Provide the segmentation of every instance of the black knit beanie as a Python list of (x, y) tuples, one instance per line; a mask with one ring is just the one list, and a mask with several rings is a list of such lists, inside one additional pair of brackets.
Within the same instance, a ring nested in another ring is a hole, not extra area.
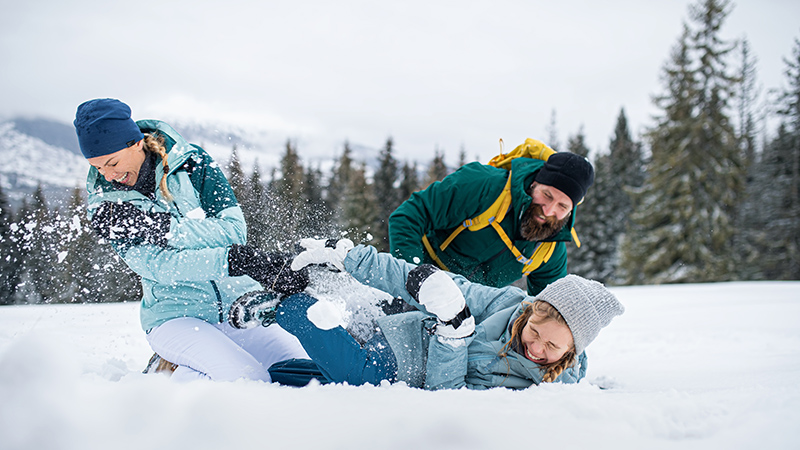
[(542, 184), (551, 186), (561, 191), (569, 197), (573, 203), (573, 207), (579, 203), (584, 197), (588, 189), (592, 185), (594, 178), (594, 170), (590, 162), (585, 157), (569, 152), (559, 152), (550, 156), (536, 175), (535, 181)]

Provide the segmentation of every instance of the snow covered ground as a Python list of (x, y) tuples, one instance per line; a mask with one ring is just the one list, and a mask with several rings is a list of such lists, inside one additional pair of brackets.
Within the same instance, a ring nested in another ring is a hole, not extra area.
[(589, 348), (589, 380), (576, 385), (547, 384), (519, 392), (506, 390), (425, 392), (400, 385), (358, 387), (334, 385), (293, 388), (254, 382), (176, 384), (162, 375), (144, 375), (140, 372), (151, 353), (139, 327), (137, 304), (9, 306), (0, 307), (0, 449), (275, 449), (296, 448), (335, 449), (494, 449), (506, 448), (657, 449), (800, 449), (800, 281), (612, 288), (627, 308), (626, 314), (615, 319)]

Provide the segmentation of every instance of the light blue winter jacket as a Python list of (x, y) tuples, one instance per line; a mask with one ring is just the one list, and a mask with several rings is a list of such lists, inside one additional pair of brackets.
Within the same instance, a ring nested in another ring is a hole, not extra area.
[[(469, 282), (465, 277), (448, 273), (461, 290), (476, 321), (476, 330), (472, 336), (462, 339), (441, 339), (429, 332), (436, 322), (435, 317), (429, 314), (404, 290), (408, 272), (417, 266), (379, 252), (372, 247), (358, 246), (349, 252), (345, 260), (345, 269), (362, 283), (402, 298), (420, 310), (406, 313), (381, 317), (378, 323), (397, 359), (398, 367), (398, 381), (406, 381), (410, 386), (432, 389), (460, 388), (483, 389), (500, 386), (517, 389), (522, 389), (541, 382), (544, 373), (538, 365), (514, 351), (508, 351), (505, 357), (499, 355), (511, 337), (510, 326), (524, 308), (523, 301), (531, 302), (535, 299), (516, 287), (495, 288)], [(582, 352), (574, 366), (564, 371), (555, 381), (574, 383), (584, 377), (587, 366), (586, 355)]]
[[(229, 245), (246, 243), (246, 226), (242, 211), (228, 182), (217, 163), (200, 147), (187, 142), (168, 124), (156, 120), (142, 120), (136, 122), (144, 134), (158, 132), (164, 137), (167, 150), (169, 171), (167, 185), (173, 200), (166, 200), (157, 186), (154, 200), (134, 190), (118, 190), (92, 167), (87, 177), (88, 209), (90, 218), (102, 201), (127, 201), (146, 211), (169, 212), (172, 218), (166, 247), (121, 239), (110, 242), (115, 250), (132, 270), (140, 276), (143, 293), (140, 315), (142, 327), (146, 331), (171, 319), (182, 317), (195, 317), (211, 323), (226, 321), (231, 302), (245, 293), (261, 289), (260, 284), (248, 277), (229, 277), (227, 257)], [(165, 167), (160, 159), (155, 171), (156, 187), (160, 181)]]

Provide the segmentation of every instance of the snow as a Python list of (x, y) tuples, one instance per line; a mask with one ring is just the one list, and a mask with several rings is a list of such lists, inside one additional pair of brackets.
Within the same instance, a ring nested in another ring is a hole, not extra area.
[(151, 354), (139, 325), (137, 304), (0, 306), (0, 449), (142, 449), (165, 448), (200, 449), (224, 448), (475, 449), (505, 448), (660, 449), (756, 448), (789, 449), (800, 445), (800, 282), (753, 282), (611, 288), (627, 308), (588, 348), (589, 368), (587, 380), (576, 385), (546, 384), (523, 391), (421, 391), (401, 384), (376, 386), (318, 385), (294, 388), (249, 381), (174, 383), (164, 376), (139, 373)]

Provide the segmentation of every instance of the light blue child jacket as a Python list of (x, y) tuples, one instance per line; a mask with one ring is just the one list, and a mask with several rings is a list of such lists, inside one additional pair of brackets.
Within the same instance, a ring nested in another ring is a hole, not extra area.
[[(398, 381), (406, 381), (410, 386), (432, 389), (460, 388), (483, 389), (500, 386), (517, 389), (523, 389), (542, 382), (543, 371), (540, 366), (512, 350), (508, 350), (505, 357), (500, 355), (510, 338), (510, 326), (526, 306), (522, 303), (536, 300), (520, 289), (512, 286), (501, 288), (490, 287), (470, 282), (464, 277), (448, 273), (461, 290), (476, 321), (476, 330), (472, 336), (460, 339), (444, 339), (430, 333), (437, 320), (414, 300), (404, 288), (409, 271), (417, 266), (379, 252), (372, 247), (358, 246), (349, 252), (344, 262), (346, 271), (362, 283), (402, 298), (420, 310), (382, 317), (377, 321), (398, 361)], [(577, 359), (576, 364), (563, 372), (555, 381), (574, 383), (584, 377), (587, 366), (586, 356), (583, 352)]]

